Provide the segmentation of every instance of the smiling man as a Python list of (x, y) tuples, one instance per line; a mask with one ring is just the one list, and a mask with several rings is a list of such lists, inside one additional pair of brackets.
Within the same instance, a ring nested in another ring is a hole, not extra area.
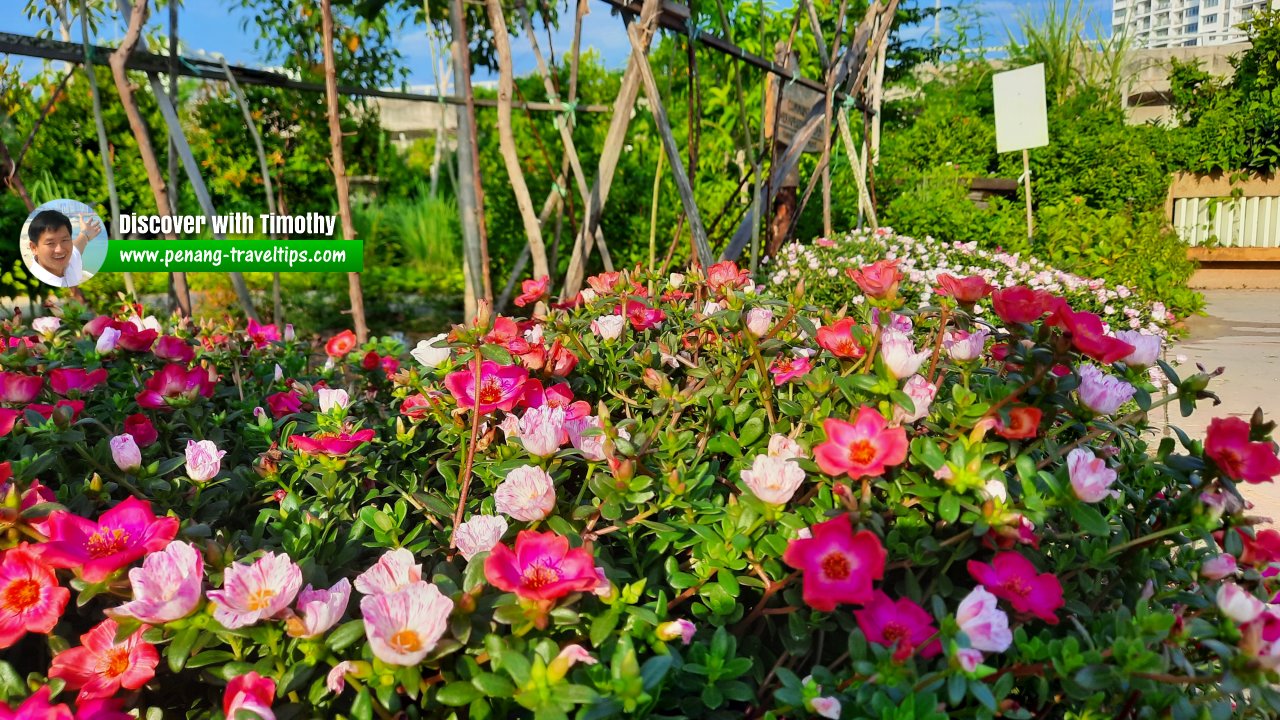
[(28, 267), (33, 274), (44, 283), (58, 287), (74, 287), (84, 280), (82, 252), (91, 238), (101, 231), (101, 227), (96, 219), (88, 221), (80, 234), (73, 239), (71, 221), (66, 215), (56, 210), (45, 210), (40, 212), (31, 220), (28, 230), (28, 240), (35, 264)]

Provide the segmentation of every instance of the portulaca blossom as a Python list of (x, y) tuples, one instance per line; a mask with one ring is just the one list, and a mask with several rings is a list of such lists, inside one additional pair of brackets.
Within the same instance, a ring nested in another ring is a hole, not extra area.
[(496, 510), (520, 521), (529, 522), (543, 519), (555, 509), (556, 496), (552, 479), (542, 468), (530, 465), (524, 465), (510, 471), (494, 492)]
[(788, 458), (780, 458), (766, 454), (756, 455), (751, 469), (741, 471), (741, 479), (754, 495), (763, 502), (775, 505), (782, 505), (789, 501), (805, 479), (805, 473), (796, 462)]
[(470, 560), (477, 554), (491, 550), (493, 546), (500, 542), (508, 527), (506, 519), (501, 516), (485, 515), (475, 515), (456, 527), (453, 534), (453, 541), (465, 560)]

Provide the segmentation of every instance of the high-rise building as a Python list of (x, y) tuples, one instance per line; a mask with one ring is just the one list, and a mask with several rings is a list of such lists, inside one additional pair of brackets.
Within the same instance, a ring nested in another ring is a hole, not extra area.
[(1127, 33), (1138, 47), (1172, 47), (1214, 45), (1238, 42), (1246, 39), (1245, 33), (1239, 26), (1250, 18), (1253, 13), (1268, 6), (1280, 9), (1280, 0), (1113, 0), (1112, 35)]

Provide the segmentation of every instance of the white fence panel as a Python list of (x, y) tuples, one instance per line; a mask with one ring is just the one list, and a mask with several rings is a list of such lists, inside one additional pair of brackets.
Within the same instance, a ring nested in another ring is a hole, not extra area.
[(1280, 196), (1233, 198), (1178, 198), (1174, 200), (1173, 225), (1183, 241), (1192, 246), (1214, 244), (1224, 247), (1253, 247), (1280, 248)]

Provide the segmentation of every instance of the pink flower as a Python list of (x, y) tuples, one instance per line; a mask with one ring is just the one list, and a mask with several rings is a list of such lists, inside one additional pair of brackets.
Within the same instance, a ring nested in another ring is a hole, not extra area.
[(216, 374), (210, 369), (199, 367), (188, 368), (179, 364), (168, 364), (145, 382), (143, 390), (137, 394), (136, 399), (141, 407), (153, 409), (166, 409), (189, 406), (200, 397), (210, 397), (214, 390)]
[(689, 645), (692, 641), (696, 633), (696, 625), (687, 619), (681, 619), (673, 621), (665, 622), (657, 626), (655, 632), (657, 637), (665, 642), (669, 642), (679, 638), (684, 645)]
[(502, 516), (476, 515), (454, 528), (453, 541), (465, 560), (469, 561), (478, 553), (487, 552), (500, 542), (508, 527), (507, 521)]
[(1143, 368), (1155, 365), (1163, 344), (1159, 336), (1144, 334), (1140, 332), (1131, 330), (1115, 332), (1116, 337), (1132, 346), (1135, 350), (1121, 360), (1127, 365), (1134, 368)]
[(733, 290), (747, 284), (750, 280), (750, 271), (746, 269), (740, 269), (734, 261), (727, 260), (712, 265), (707, 270), (708, 284), (711, 289), (716, 291)]
[(1050, 624), (1057, 624), (1056, 611), (1064, 605), (1062, 587), (1056, 576), (1051, 573), (1038, 573), (1031, 561), (1016, 552), (998, 552), (990, 565), (971, 560), (966, 565), (972, 577), (994, 595), (1010, 602), (1016, 612), (1030, 612)]
[(822, 471), (831, 476), (846, 474), (855, 479), (882, 476), (889, 466), (901, 464), (907, 458), (908, 444), (905, 431), (900, 427), (889, 428), (885, 419), (878, 411), (868, 406), (861, 406), (853, 423), (831, 418), (824, 420), (824, 427), (828, 440), (814, 448), (814, 458)]
[(1258, 617), (1266, 608), (1265, 604), (1249, 592), (1233, 582), (1225, 582), (1219, 588), (1216, 594), (1216, 602), (1219, 608), (1224, 615), (1240, 624), (1249, 623)]
[(831, 696), (820, 696), (812, 699), (807, 702), (808, 708), (820, 716), (829, 720), (838, 720), (842, 711), (842, 707), (838, 698)]
[(129, 690), (139, 689), (154, 677), (159, 658), (154, 646), (141, 639), (146, 626), (139, 628), (120, 643), (115, 642), (118, 626), (114, 620), (106, 619), (81, 637), (81, 646), (63, 651), (54, 657), (48, 677), (64, 679), (69, 689), (80, 689), (77, 700), (81, 702), (94, 699), (111, 697), (122, 688)]
[[(76, 709), (75, 720), (134, 720), (134, 716), (124, 710), (125, 700), (121, 698), (101, 698), (78, 703)], [(3, 715), (0, 715), (0, 720), (5, 720)]]
[(107, 354), (113, 351), (119, 342), (121, 335), (121, 331), (113, 327), (106, 327), (101, 332), (96, 341), (95, 347), (95, 351), (101, 355)]
[(565, 427), (566, 413), (564, 409), (547, 404), (528, 409), (520, 419), (518, 427), (518, 439), (530, 454), (540, 457), (549, 457), (556, 454), (563, 442), (567, 441), (568, 437)]
[(838, 357), (850, 359), (856, 359), (865, 356), (866, 350), (852, 332), (857, 326), (853, 318), (846, 317), (833, 324), (816, 328), (816, 340), (819, 346), (827, 350)]
[[(50, 705), (51, 687), (45, 684), (16, 708), (12, 708), (0, 702), (0, 720), (75, 720), (68, 706), (64, 704)], [(84, 720), (93, 720), (88, 717)]]
[(212, 441), (206, 440), (197, 441), (188, 440), (185, 453), (186, 457), (186, 469), (188, 477), (195, 482), (206, 482), (214, 478), (220, 470), (222, 457), (226, 455), (226, 451), (220, 450)]
[(516, 307), (524, 307), (531, 304), (535, 304), (546, 297), (549, 285), (549, 277), (545, 275), (536, 279), (522, 281), (521, 285), (522, 293), (514, 300)]
[(1250, 424), (1238, 417), (1213, 418), (1209, 425), (1203, 453), (1214, 462), (1222, 474), (1234, 480), (1253, 483), (1270, 482), (1280, 471), (1280, 461), (1271, 442), (1250, 442)]
[(133, 600), (107, 612), (111, 615), (132, 617), (149, 624), (161, 624), (184, 618), (196, 610), (202, 600), (203, 559), (201, 553), (193, 546), (185, 542), (172, 542), (162, 550), (148, 554), (141, 567), (130, 570), (129, 577), (132, 589)]
[(961, 362), (968, 362), (980, 358), (989, 334), (985, 329), (972, 333), (962, 331), (948, 332), (944, 340), (943, 346), (954, 361)]
[(896, 296), (899, 284), (904, 277), (898, 266), (900, 259), (887, 260), (887, 258), (865, 266), (859, 269), (846, 268), (845, 272), (859, 287), (869, 297), (875, 299), (890, 299)]
[(195, 348), (179, 337), (166, 335), (159, 338), (152, 349), (153, 354), (159, 359), (166, 361), (186, 364), (195, 359)]
[(917, 374), (908, 379), (903, 389), (904, 393), (912, 400), (914, 408), (910, 413), (903, 407), (895, 404), (893, 418), (893, 423), (899, 425), (916, 421), (926, 417), (937, 392), (937, 387), (921, 375)]
[(281, 338), (277, 325), (273, 324), (260, 324), (255, 320), (250, 318), (247, 325), (246, 334), (257, 348), (261, 348), (265, 347), (272, 342), (278, 342)]
[(1225, 553), (1214, 556), (1202, 562), (1199, 575), (1209, 580), (1218, 580), (1235, 574), (1238, 568), (1235, 556)]
[(585, 435), (587, 430), (598, 430), (602, 429), (602, 423), (597, 416), (586, 416), (578, 419), (566, 421), (565, 427), (572, 445), (581, 452), (585, 459), (592, 461), (599, 461), (605, 458), (603, 447), (604, 434)]
[(1078, 391), (1081, 403), (1094, 412), (1103, 415), (1112, 414), (1133, 397), (1135, 389), (1132, 385), (1119, 378), (1104, 374), (1097, 366), (1085, 363), (1078, 370), (1081, 382)]
[(290, 443), (297, 452), (308, 455), (325, 455), (333, 457), (340, 457), (348, 455), (354, 451), (362, 444), (374, 440), (375, 432), (371, 429), (364, 429), (355, 432), (319, 433), (312, 436), (294, 435), (289, 436)]
[(778, 433), (774, 433), (770, 438), (767, 450), (769, 456), (782, 459), (803, 458), (807, 457), (802, 447), (796, 441), (785, 435)]
[(773, 381), (776, 386), (780, 386), (793, 379), (804, 376), (812, 369), (812, 364), (809, 358), (802, 355), (788, 358), (784, 355), (780, 355), (775, 358), (769, 370), (773, 377)]
[[(528, 379), (528, 371), (517, 365), (502, 365), (490, 360), (484, 360), (480, 366), (480, 372), (478, 413), (489, 413), (496, 409), (511, 410), (521, 398), (524, 385)], [(460, 408), (476, 407), (475, 361), (473, 360), (466, 369), (447, 374), (444, 384), (457, 401)]]
[(1087, 448), (1075, 448), (1068, 454), (1067, 463), (1070, 482), (1077, 497), (1086, 503), (1097, 503), (1109, 497), (1115, 498), (1120, 496), (1119, 492), (1110, 488), (1117, 478), (1117, 472), (1109, 468), (1103, 458), (1098, 458)]
[(570, 644), (561, 649), (548, 668), (548, 672), (558, 674), (562, 677), (564, 673), (575, 664), (582, 663), (593, 666), (599, 662), (585, 648), (577, 644)]
[(966, 673), (974, 673), (983, 660), (983, 654), (979, 650), (970, 648), (956, 648), (953, 658), (954, 657), (959, 667)]
[(33, 549), (24, 544), (4, 552), (0, 567), (0, 648), (9, 648), (27, 633), (48, 634), (58, 623), (70, 596), (69, 590), (60, 586), (53, 569), (41, 559)]
[(598, 317), (592, 321), (590, 327), (593, 334), (605, 341), (617, 340), (621, 336), (626, 325), (626, 318), (619, 315), (605, 315)]
[(48, 520), (49, 541), (41, 546), (41, 557), (54, 567), (76, 569), (86, 582), (95, 583), (103, 581), (114, 572), (132, 563), (147, 554), (164, 548), (175, 536), (180, 522), (174, 517), (155, 517), (149, 503), (130, 497), (101, 515), (97, 523), (61, 510), (51, 513)]
[(657, 326), (663, 322), (666, 316), (663, 310), (656, 308), (652, 308), (640, 301), (634, 300), (628, 300), (617, 308), (617, 314), (625, 316), (635, 331), (641, 332)]
[(109, 445), (113, 460), (119, 469), (126, 472), (131, 472), (139, 468), (142, 460), (140, 450), (133, 436), (127, 433), (110, 438)]
[(757, 498), (766, 503), (776, 505), (783, 505), (788, 502), (805, 479), (805, 474), (798, 464), (790, 459), (761, 454), (756, 456), (751, 469), (741, 471), (740, 475), (743, 482)]
[(746, 325), (748, 330), (754, 335), (758, 337), (762, 337), (766, 335), (770, 329), (773, 317), (772, 311), (767, 308), (756, 307), (750, 310), (746, 315)]
[(484, 566), (486, 578), (494, 587), (506, 592), (514, 592), (521, 598), (540, 601), (553, 601), (571, 593), (593, 591), (600, 582), (591, 553), (585, 548), (569, 548), (569, 539), (556, 533), (525, 530), (518, 533), (513, 550), (501, 542), (492, 548)]
[(0, 402), (12, 404), (24, 404), (33, 401), (38, 395), (44, 383), (44, 377), (37, 375), (26, 375), (15, 372), (0, 372)]
[(408, 666), (417, 665), (437, 645), (447, 626), (448, 618), (454, 607), (453, 602), (442, 594), (434, 584), (417, 582), (391, 593), (367, 596), (361, 599), (361, 611), (368, 641), (376, 658), (391, 665)]
[(556, 497), (552, 478), (543, 469), (530, 465), (524, 465), (510, 471), (494, 492), (496, 510), (517, 520), (531, 522), (545, 518), (555, 509)]
[(345, 678), (346, 674), (355, 672), (356, 668), (354, 662), (344, 660), (340, 662), (331, 669), (326, 678), (326, 686), (329, 691), (335, 694), (341, 694), (345, 688)]
[(242, 711), (255, 715), (262, 720), (275, 720), (275, 715), (271, 708), (276, 692), (276, 684), (274, 679), (262, 676), (253, 670), (248, 673), (232, 678), (228, 684), (224, 693), (223, 706), (224, 715), (230, 720), (235, 720)]
[(1008, 626), (1008, 617), (998, 606), (997, 598), (980, 585), (973, 589), (961, 602), (956, 612), (956, 618), (959, 628), (965, 635), (971, 648), (985, 652), (1004, 652), (1012, 643), (1012, 634)]
[(1043, 291), (1033, 290), (1025, 286), (1014, 286), (995, 290), (991, 294), (994, 312), (1007, 324), (1027, 323), (1040, 319), (1049, 309), (1051, 296)]
[(316, 637), (328, 631), (341, 619), (347, 607), (351, 592), (351, 584), (345, 577), (328, 589), (315, 589), (309, 583), (297, 596), (297, 613), (289, 616), (286, 622), (286, 631), (291, 637), (308, 638)]
[(916, 352), (910, 335), (891, 329), (882, 329), (880, 339), (880, 356), (890, 374), (895, 378), (900, 380), (908, 377), (915, 373), (930, 356), (930, 351)]
[(31, 328), (46, 338), (52, 337), (60, 327), (61, 323), (61, 318), (54, 316), (46, 316), (32, 319)]
[(81, 369), (60, 368), (49, 371), (49, 386), (58, 395), (67, 396), (70, 392), (78, 395), (87, 394), (106, 381), (108, 376), (107, 370), (103, 368), (90, 372)]
[(367, 595), (385, 594), (394, 592), (422, 580), (422, 566), (416, 563), (412, 552), (405, 548), (386, 551), (376, 564), (356, 578), (355, 587), (360, 593)]
[(327, 413), (336, 407), (344, 409), (348, 407), (350, 402), (348, 392), (342, 389), (321, 388), (317, 390), (317, 401), (319, 408), (322, 413)]
[[(893, 658), (900, 662), (911, 656), (920, 645), (930, 640), (936, 632), (932, 616), (908, 597), (895, 601), (882, 591), (877, 590), (872, 593), (872, 600), (862, 609), (853, 612), (859, 627), (870, 642), (891, 648), (896, 648)], [(941, 644), (936, 638), (920, 650), (921, 657), (927, 659), (937, 655), (941, 652)]]
[(982, 299), (991, 293), (994, 288), (981, 276), (975, 275), (962, 278), (958, 278), (947, 273), (942, 273), (937, 276), (938, 286), (934, 289), (937, 294), (951, 297), (961, 304), (971, 305)]
[(810, 527), (811, 537), (790, 540), (782, 559), (791, 567), (801, 570), (803, 575), (803, 598), (811, 608), (830, 613), (838, 603), (864, 604), (872, 599), (872, 582), (883, 577), (886, 553), (878, 537), (870, 531), (862, 530), (854, 534), (848, 513)]
[(276, 618), (285, 612), (296, 596), (302, 583), (301, 569), (285, 554), (268, 552), (251, 564), (234, 563), (224, 570), (222, 590), (210, 590), (207, 594), (210, 601), (215, 603), (214, 618), (226, 628), (235, 629), (252, 625), (261, 620)]
[(1065, 329), (1071, 333), (1072, 343), (1077, 350), (1099, 362), (1110, 364), (1129, 356), (1136, 349), (1132, 345), (1115, 337), (1106, 334), (1101, 318), (1095, 314), (1086, 312), (1072, 312), (1067, 310), (1062, 313), (1062, 323)]

